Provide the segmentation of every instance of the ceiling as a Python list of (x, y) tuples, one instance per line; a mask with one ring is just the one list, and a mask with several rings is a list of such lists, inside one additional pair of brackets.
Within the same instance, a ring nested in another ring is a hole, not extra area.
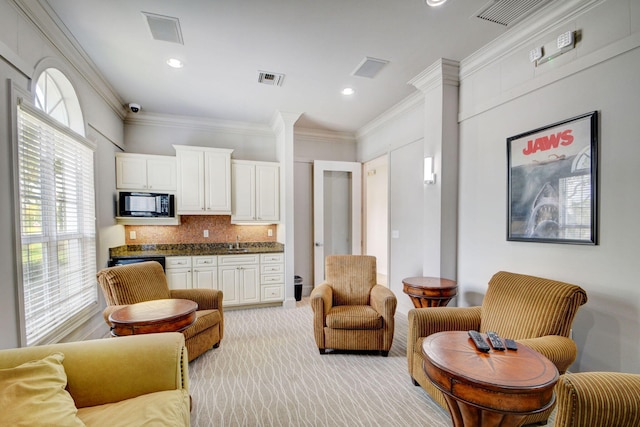
[[(51, 9), (64, 24), (125, 104), (136, 103), (142, 105), (142, 112), (265, 124), (270, 122), (276, 111), (303, 113), (295, 126), (353, 133), (417, 90), (407, 82), (441, 58), (461, 60), (506, 31), (508, 27), (476, 17), (477, 13), (494, 0), (451, 0), (439, 7), (429, 7), (423, 0), (111, 0), (46, 0)], [(154, 40), (143, 12), (178, 18), (184, 43)], [(351, 75), (366, 56), (389, 61), (373, 79)], [(258, 80), (258, 71), (281, 73), (285, 75), (282, 86), (260, 84)], [(166, 59), (174, 57), (184, 62), (184, 68), (174, 69), (166, 65)], [(348, 86), (356, 90), (352, 96), (341, 95), (341, 90)]]

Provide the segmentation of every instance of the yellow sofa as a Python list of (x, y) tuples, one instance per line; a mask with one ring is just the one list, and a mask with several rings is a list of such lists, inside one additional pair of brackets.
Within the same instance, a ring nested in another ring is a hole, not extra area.
[(33, 425), (34, 420), (58, 426), (139, 426), (143, 425), (164, 426), (190, 426), (190, 399), (188, 385), (188, 358), (183, 335), (179, 333), (161, 333), (10, 349), (0, 351), (0, 426), (11, 425)]

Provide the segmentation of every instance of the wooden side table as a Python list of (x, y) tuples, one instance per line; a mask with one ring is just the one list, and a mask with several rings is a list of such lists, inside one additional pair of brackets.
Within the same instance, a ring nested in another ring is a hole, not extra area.
[(404, 293), (408, 294), (416, 308), (435, 307), (446, 306), (452, 298), (457, 295), (457, 283), (453, 280), (431, 277), (410, 277), (402, 280)]
[(161, 299), (132, 304), (115, 311), (109, 316), (109, 320), (112, 324), (111, 332), (113, 336), (120, 336), (164, 332), (181, 332), (195, 322), (198, 305), (194, 301), (183, 299)]
[(423, 341), (424, 367), (425, 372), (433, 384), (443, 392), (455, 427), (519, 427), (527, 415), (545, 410), (554, 404), (555, 398), (553, 388), (558, 379), (558, 372), (554, 364), (541, 354), (519, 343), (518, 350), (479, 352), (465, 331), (448, 331), (430, 335)]

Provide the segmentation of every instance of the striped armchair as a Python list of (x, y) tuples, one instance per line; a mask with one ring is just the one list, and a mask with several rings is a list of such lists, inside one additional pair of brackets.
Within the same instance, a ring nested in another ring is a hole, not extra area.
[[(507, 272), (498, 272), (490, 280), (487, 291), (481, 306), (471, 307), (441, 307), (412, 309), (408, 314), (409, 329), (407, 346), (408, 368), (414, 384), (422, 386), (436, 402), (446, 408), (446, 404), (443, 394), (430, 382), (423, 369), (422, 342), (426, 336), (437, 332), (460, 330), (464, 331), (473, 329), (481, 332), (494, 331), (504, 338), (511, 338), (543, 354), (555, 364), (560, 374), (563, 374), (574, 361), (577, 355), (577, 346), (569, 337), (572, 323), (579, 306), (587, 302), (586, 292), (577, 286), (557, 281)], [(546, 421), (553, 408), (546, 411), (528, 416), (524, 425)]]
[(110, 314), (126, 305), (153, 300), (175, 298), (192, 300), (197, 303), (196, 320), (192, 325), (183, 331), (189, 362), (213, 347), (217, 349), (223, 336), (224, 325), (222, 300), (223, 296), (222, 291), (209, 289), (169, 289), (163, 268), (157, 261), (146, 262), (105, 268), (97, 273), (97, 278), (106, 300), (107, 306), (103, 312), (103, 316), (107, 324), (112, 327), (109, 318)]
[(394, 318), (397, 302), (395, 295), (386, 287), (377, 284), (376, 258), (372, 256), (356, 255), (332, 255), (325, 258), (325, 282), (315, 287), (310, 296), (311, 305), (313, 312), (314, 336), (321, 355), (326, 349), (343, 350), (366, 350), (379, 351), (386, 357), (392, 345), (394, 330)]
[(635, 374), (612, 372), (585, 372), (581, 373), (568, 373), (561, 376), (555, 388), (557, 403), (557, 411), (555, 417), (555, 427), (580, 427), (584, 426), (595, 427), (636, 427), (640, 422), (640, 374)]

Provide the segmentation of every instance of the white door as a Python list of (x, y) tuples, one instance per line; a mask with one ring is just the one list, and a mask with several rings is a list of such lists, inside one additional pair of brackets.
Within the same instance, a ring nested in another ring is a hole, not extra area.
[(326, 255), (343, 254), (361, 254), (361, 171), (362, 165), (356, 162), (314, 161), (314, 281), (317, 286), (324, 280), (324, 268)]

